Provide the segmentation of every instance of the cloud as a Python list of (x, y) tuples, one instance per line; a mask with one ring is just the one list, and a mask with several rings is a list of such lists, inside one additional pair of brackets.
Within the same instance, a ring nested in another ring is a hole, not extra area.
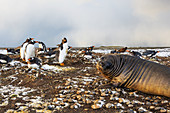
[(28, 37), (35, 37), (36, 40), (40, 40), (45, 42), (49, 46), (54, 46), (59, 43), (63, 37), (67, 37), (70, 45), (75, 46), (85, 46), (94, 45), (96, 46), (107, 45), (138, 46), (170, 46), (170, 41), (166, 38), (170, 36), (170, 24), (169, 20), (170, 16), (169, 0), (160, 1), (160, 0), (149, 0), (140, 1), (132, 0), (128, 1), (122, 0), (107, 0), (105, 1), (99, 0), (39, 0), (0, 0), (0, 12), (1, 16), (0, 21), (0, 39), (4, 41), (0, 42), (0, 46), (17, 46), (21, 45), (24, 40)]

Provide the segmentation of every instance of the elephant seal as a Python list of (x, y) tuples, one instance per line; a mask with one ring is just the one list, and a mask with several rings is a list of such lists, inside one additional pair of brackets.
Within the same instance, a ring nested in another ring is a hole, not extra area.
[(164, 65), (160, 65), (160, 64), (145, 60), (141, 59), (137, 57), (126, 55), (113, 55), (109, 54), (104, 56), (103, 56), (96, 66), (98, 70), (102, 73), (102, 76), (106, 78), (110, 81), (114, 83), (114, 85), (122, 87), (124, 87), (140, 91), (146, 93), (165, 96), (170, 97), (170, 68)]

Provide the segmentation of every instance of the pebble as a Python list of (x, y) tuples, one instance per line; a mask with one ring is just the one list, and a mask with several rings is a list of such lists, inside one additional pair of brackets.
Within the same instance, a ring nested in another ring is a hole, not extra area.
[(102, 107), (102, 106), (99, 105), (99, 104), (95, 104), (90, 107), (93, 109), (98, 109)]
[(92, 101), (88, 99), (89, 100), (86, 100), (87, 105), (88, 104), (91, 104), (92, 102)]
[(14, 110), (13, 109), (9, 109), (5, 112), (8, 113), (14, 113)]
[(168, 104), (168, 101), (166, 100), (160, 102), (163, 104)]
[(67, 102), (73, 103), (74, 102), (71, 98), (67, 100), (69, 101)]
[(165, 109), (161, 109), (160, 112), (162, 113), (166, 113), (168, 111)]
[(112, 108), (114, 105), (111, 103), (107, 103), (106, 106), (106, 108)]
[(128, 107), (132, 108), (134, 105), (133, 104), (129, 104)]
[(148, 108), (152, 109), (155, 109), (155, 106), (151, 106)]
[(163, 108), (161, 107), (155, 107), (155, 110), (161, 110)]

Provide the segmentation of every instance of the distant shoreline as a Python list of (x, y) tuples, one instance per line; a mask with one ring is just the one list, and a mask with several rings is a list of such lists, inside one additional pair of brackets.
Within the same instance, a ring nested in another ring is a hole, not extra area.
[[(122, 48), (127, 46), (100, 46), (98, 47), (93, 48), (96, 49), (117, 49)], [(128, 47), (127, 45), (128, 49), (159, 49), (170, 48), (170, 47)], [(11, 48), (18, 48), (16, 47), (0, 47), (0, 49)], [(85, 48), (87, 47), (74, 47), (71, 49), (78, 49)], [(56, 47), (46, 47), (49, 48), (58, 48)]]

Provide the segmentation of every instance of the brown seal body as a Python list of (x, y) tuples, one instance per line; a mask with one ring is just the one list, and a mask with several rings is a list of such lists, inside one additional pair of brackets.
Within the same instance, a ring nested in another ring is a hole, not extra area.
[(170, 68), (166, 66), (162, 65), (149, 61), (141, 59), (136, 57), (125, 55), (112, 55), (108, 54), (110, 55), (106, 55), (100, 59), (102, 60), (97, 63), (97, 69), (101, 72), (104, 77), (113, 82), (118, 86), (121, 86), (133, 89), (147, 93), (158, 95), (162, 95), (165, 96), (170, 97)]

